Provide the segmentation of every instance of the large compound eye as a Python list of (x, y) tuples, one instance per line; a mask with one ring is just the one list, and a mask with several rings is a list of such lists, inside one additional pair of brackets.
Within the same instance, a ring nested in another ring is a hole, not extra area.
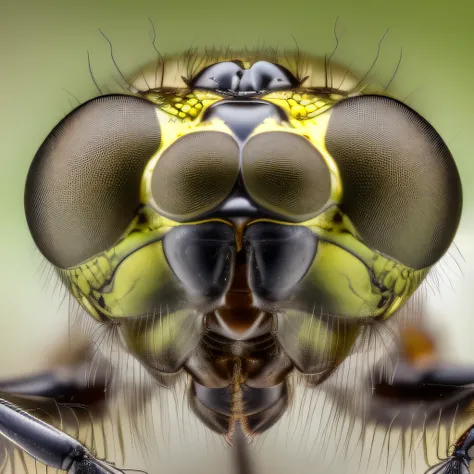
[(331, 188), (330, 172), (321, 154), (306, 138), (292, 133), (279, 131), (262, 133), (250, 138), (245, 145), (242, 155), (242, 172), (245, 185), (250, 195), (258, 204), (290, 221), (301, 222), (319, 214), (322, 208), (329, 200)]
[(72, 112), (58, 124), (46, 139), (34, 157), (26, 182), (25, 201), (26, 217), (33, 237), (39, 249), (50, 262), (61, 268), (66, 268), (79, 264), (113, 245), (129, 224), (140, 204), (140, 191), (142, 175), (146, 164), (159, 148), (161, 135), (155, 106), (144, 99), (121, 95), (110, 95), (91, 100)]
[(444, 253), (452, 242), (460, 219), (462, 204), (462, 193), (459, 175), (451, 154), (442, 139), (427, 121), (407, 106), (393, 99), (380, 96), (360, 96), (341, 101), (332, 108), (326, 136), (326, 148), (338, 164), (343, 184), (343, 198), (342, 209), (348, 215), (366, 243), (375, 249), (415, 269), (425, 268), (435, 263)]
[(230, 134), (216, 131), (192, 132), (180, 138), (166, 149), (160, 157), (153, 171), (151, 183), (152, 194), (156, 205), (161, 213), (177, 221), (189, 221), (215, 208), (227, 198), (231, 192), (238, 177), (239, 171), (239, 145)]

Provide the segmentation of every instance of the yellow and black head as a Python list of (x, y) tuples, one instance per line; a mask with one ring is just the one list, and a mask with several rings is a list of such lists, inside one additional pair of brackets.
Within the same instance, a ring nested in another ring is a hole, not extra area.
[[(172, 372), (182, 367), (206, 326), (206, 316), (215, 314), (213, 329), (251, 339), (258, 317), (271, 314), (279, 343), (299, 370), (308, 374), (324, 373), (345, 357), (364, 323), (387, 318), (405, 303), (452, 242), (460, 219), (462, 196), (459, 176), (452, 155), (438, 133), (425, 119), (403, 103), (383, 95), (362, 94), (351, 75), (335, 69), (329, 82), (320, 62), (238, 55), (194, 62), (193, 74), (187, 75), (177, 61), (165, 59), (136, 78), (129, 95), (104, 95), (81, 105), (60, 122), (43, 143), (33, 161), (27, 178), (25, 200), (28, 224), (38, 248), (57, 269), (76, 299), (95, 319), (120, 323), (130, 349), (157, 371)], [(227, 299), (240, 268), (244, 268), (247, 287), (240, 292), (250, 298), (255, 316), (241, 332), (232, 331), (232, 318), (239, 318), (238, 304)], [(218, 312), (230, 304), (232, 312), (224, 318)], [(140, 331), (131, 329), (140, 318)]]

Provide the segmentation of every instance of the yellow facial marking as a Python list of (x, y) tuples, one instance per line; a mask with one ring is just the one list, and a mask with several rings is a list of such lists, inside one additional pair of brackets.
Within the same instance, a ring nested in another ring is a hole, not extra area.
[(333, 312), (345, 316), (360, 318), (364, 318), (377, 316), (387, 308), (380, 306), (384, 297), (389, 297), (388, 293), (384, 294), (381, 290), (372, 284), (370, 274), (364, 264), (356, 257), (339, 247), (327, 242), (319, 242), (316, 256), (308, 275), (314, 286), (324, 292), (334, 304)]
[(219, 95), (206, 91), (200, 91), (198, 90), (191, 92), (184, 90), (177, 90), (168, 92), (154, 89), (143, 93), (141, 96), (157, 105), (161, 110), (170, 116), (176, 117), (180, 119), (184, 122), (191, 122), (197, 119), (209, 106), (222, 99)]
[(282, 92), (276, 92), (263, 96), (263, 99), (273, 103), (287, 112), (289, 116), (297, 120), (306, 120), (316, 117), (331, 108), (337, 101), (328, 97), (325, 97), (309, 92), (280, 91)]
[[(160, 216), (149, 208), (145, 207), (139, 213), (124, 233), (124, 237), (112, 248), (92, 258), (87, 262), (71, 269), (61, 270), (60, 275), (70, 289), (73, 295), (84, 308), (94, 317), (101, 320), (108, 317), (119, 317), (127, 314), (126, 309), (132, 311), (130, 299), (145, 290), (136, 285), (135, 293), (130, 293), (125, 303), (122, 296), (126, 292), (125, 287), (133, 286), (130, 279), (125, 284), (122, 277), (127, 271), (133, 273), (129, 267), (130, 263), (125, 263), (132, 256), (135, 263), (135, 272), (143, 272), (145, 266), (150, 264), (156, 256), (151, 255), (146, 249), (149, 245), (159, 241), (176, 223)], [(151, 267), (152, 271), (169, 266), (160, 260), (155, 267)], [(113, 296), (108, 286), (114, 276), (118, 279), (114, 284)], [(125, 265), (124, 269), (115, 274), (120, 264)], [(140, 261), (137, 264), (137, 257)]]
[(342, 321), (324, 319), (318, 312), (308, 313), (296, 310), (289, 310), (278, 315), (278, 338), (286, 353), (290, 355), (299, 370), (306, 374), (319, 374), (333, 369), (347, 357), (362, 328), (362, 323), (349, 323)]
[(191, 326), (190, 319), (198, 320), (198, 317), (192, 311), (186, 310), (179, 310), (170, 314), (165, 311), (156, 315), (154, 320), (150, 318), (151, 324), (144, 323), (141, 328), (138, 324), (126, 325), (123, 330), (122, 333), (129, 348), (133, 353), (144, 356), (153, 354), (155, 357), (159, 357), (171, 350), (180, 353), (186, 353), (191, 349), (188, 343), (189, 336), (185, 331)]
[[(430, 268), (414, 270), (370, 248), (363, 242), (349, 219), (335, 205), (320, 215), (306, 222), (286, 225), (300, 225), (311, 229), (319, 242), (314, 260), (305, 278), (314, 289), (323, 293), (330, 300), (334, 302), (333, 312), (342, 317), (352, 319), (369, 318), (386, 319), (405, 303), (425, 278)], [(257, 222), (270, 222), (285, 225), (285, 223), (270, 219), (259, 219), (247, 225), (251, 225)]]
[(104, 308), (102, 312), (107, 316), (112, 317), (129, 316), (138, 316), (145, 312), (141, 302), (153, 299), (158, 287), (170, 279), (170, 270), (163, 253), (162, 242), (159, 241), (148, 245), (133, 253), (123, 261), (117, 269), (113, 282), (113, 287), (110, 292), (102, 291), (101, 293), (104, 303)]

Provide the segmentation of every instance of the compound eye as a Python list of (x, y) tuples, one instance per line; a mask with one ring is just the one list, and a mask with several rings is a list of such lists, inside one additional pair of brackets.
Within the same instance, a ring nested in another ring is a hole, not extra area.
[(325, 139), (327, 149), (337, 163), (343, 184), (343, 198), (342, 209), (350, 218), (365, 242), (373, 248), (415, 269), (425, 268), (435, 263), (444, 253), (452, 242), (460, 219), (462, 204), (462, 193), (460, 179), (453, 157), (440, 136), (426, 120), (407, 106), (393, 99), (381, 96), (360, 96), (341, 101), (333, 107)]
[(318, 215), (329, 199), (331, 190), (331, 179), (329, 170), (321, 154), (306, 138), (292, 133), (279, 131), (262, 133), (250, 138), (245, 145), (242, 156), (242, 172), (245, 185), (250, 196), (260, 205), (289, 221), (300, 222)]
[(34, 158), (28, 174), (25, 193), (25, 208), (27, 221), (35, 243), (46, 258), (56, 266), (64, 269), (74, 266), (111, 247), (126, 229), (140, 204), (140, 190), (142, 177), (146, 164), (159, 148), (161, 135), (155, 106), (146, 100), (124, 95), (111, 95), (93, 99), (73, 111), (56, 126), (43, 143)]
[(162, 214), (179, 222), (191, 220), (217, 207), (231, 192), (238, 177), (239, 171), (239, 146), (232, 136), (223, 132), (211, 131), (190, 133), (180, 138), (166, 149), (159, 158), (152, 175), (151, 184), (152, 195), (157, 207)]

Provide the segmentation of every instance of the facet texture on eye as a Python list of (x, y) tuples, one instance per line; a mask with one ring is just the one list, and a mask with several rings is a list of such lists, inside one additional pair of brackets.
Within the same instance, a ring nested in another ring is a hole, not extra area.
[(71, 267), (110, 247), (126, 229), (140, 205), (140, 190), (143, 172), (147, 163), (160, 147), (161, 133), (154, 105), (142, 99), (128, 96), (113, 95), (93, 99), (72, 112), (57, 125), (38, 150), (28, 174), (25, 193), (25, 207), (28, 224), (37, 245), (49, 261), (61, 268)]
[(460, 179), (454, 160), (443, 140), (428, 122), (407, 106), (393, 99), (380, 96), (361, 96), (343, 100), (333, 107), (325, 139), (327, 149), (337, 163), (341, 175), (344, 196), (342, 207), (367, 243), (372, 247), (414, 268), (420, 269), (431, 265), (441, 257), (451, 243), (458, 226), (461, 212), (462, 198)]
[(164, 151), (160, 157), (153, 171), (151, 186), (154, 202), (161, 212), (179, 221), (193, 218), (214, 208), (222, 202), (231, 192), (239, 173), (239, 146), (230, 134), (212, 131), (190, 133), (180, 138)]
[(303, 221), (315, 216), (329, 200), (331, 189), (331, 182), (329, 170), (322, 156), (309, 140), (299, 135), (281, 131), (262, 133), (250, 138), (243, 148), (242, 161), (243, 181), (250, 194), (262, 207), (267, 208), (279, 215), (283, 216), (291, 221), (296, 220)]

